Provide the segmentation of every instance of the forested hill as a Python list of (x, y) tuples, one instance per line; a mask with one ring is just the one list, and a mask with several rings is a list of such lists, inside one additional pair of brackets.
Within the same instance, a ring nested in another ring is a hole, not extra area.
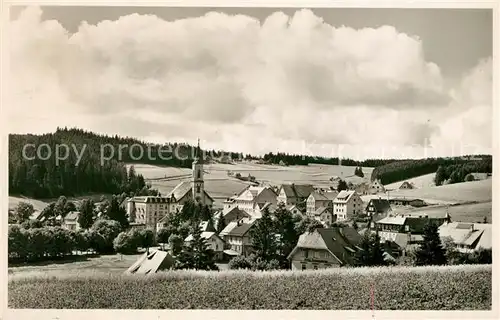
[(401, 181), (423, 175), (437, 172), (440, 167), (437, 183), (439, 185), (445, 180), (451, 179), (450, 183), (463, 182), (467, 174), (475, 172), (488, 173), (492, 172), (492, 155), (475, 155), (473, 156), (467, 156), (448, 158), (430, 158), (414, 160), (407, 160), (390, 163), (376, 168), (372, 171), (371, 180), (380, 179), (383, 185)]
[(372, 167), (376, 167), (395, 162), (403, 161), (405, 160), (389, 159), (369, 159), (361, 161), (357, 161), (352, 159), (346, 158), (342, 158), (340, 159), (337, 157), (330, 158), (314, 156), (301, 155), (282, 153), (271, 153), (264, 154), (263, 160), (268, 163), (275, 164), (298, 165), (319, 164), (336, 165), (351, 166)]
[[(50, 198), (62, 195), (70, 196), (91, 193), (107, 193), (136, 192), (128, 187), (130, 180), (124, 163), (145, 163), (183, 167), (190, 167), (192, 162), (191, 147), (187, 145), (171, 145), (171, 150), (176, 150), (181, 156), (176, 158), (163, 153), (163, 158), (170, 157), (166, 161), (158, 157), (158, 145), (149, 145), (136, 139), (106, 136), (97, 134), (79, 129), (58, 129), (53, 133), (38, 135), (28, 135), (13, 134), (9, 135), (9, 194), (20, 194), (37, 198)], [(142, 147), (143, 153), (141, 158), (138, 145)], [(101, 156), (101, 147), (105, 156)], [(67, 155), (64, 145), (68, 147)], [(25, 157), (22, 153), (25, 148)], [(129, 152), (131, 147), (133, 152)]]

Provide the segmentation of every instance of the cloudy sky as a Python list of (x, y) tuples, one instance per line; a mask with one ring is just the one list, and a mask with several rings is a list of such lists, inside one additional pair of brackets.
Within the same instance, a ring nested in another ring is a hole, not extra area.
[(132, 136), (153, 142), (180, 141), (195, 143), (199, 136), (205, 147), (259, 154), (272, 151), (358, 158), (385, 157), (419, 157), (491, 152), (492, 115), (492, 14), (490, 10), (414, 9), (280, 9), (264, 8), (212, 9), (208, 8), (28, 7), (11, 10), (10, 41), (10, 100), (7, 108), (9, 131), (15, 133), (36, 133), (53, 131), (58, 126), (80, 127), (102, 133)]

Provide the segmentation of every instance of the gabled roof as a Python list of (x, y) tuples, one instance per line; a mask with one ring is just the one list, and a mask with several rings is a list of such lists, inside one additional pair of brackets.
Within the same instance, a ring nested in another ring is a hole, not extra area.
[(348, 202), (352, 196), (356, 193), (354, 190), (344, 190), (340, 192), (335, 199), (335, 202), (340, 202), (345, 203), (343, 202)]
[(254, 224), (257, 221), (255, 220), (251, 221), (243, 222), (231, 222), (221, 231), (220, 235), (226, 236), (236, 236), (241, 237), (245, 236), (250, 229)]
[(237, 215), (246, 216), (251, 216), (245, 211), (238, 208), (240, 207), (235, 206), (233, 207), (232, 207), (223, 211), (222, 210), (222, 215), (225, 216), (236, 213)]
[(410, 189), (414, 188), (413, 184), (407, 181), (404, 181), (400, 186), (399, 188), (402, 188), (406, 186), (407, 187), (412, 188)]
[(283, 184), (280, 189), (283, 189), (287, 198), (307, 198), (314, 190), (314, 189), (313, 185), (299, 184)]
[(325, 195), (320, 193), (316, 191), (315, 191), (311, 193), (309, 197), (311, 197), (316, 201), (325, 201), (329, 200)]
[(306, 232), (300, 236), (297, 244), (288, 257), (289, 260), (298, 248), (319, 249), (327, 250), (343, 265), (352, 265), (354, 262), (354, 254), (358, 249), (357, 247), (361, 241), (361, 237), (352, 227), (336, 227), (334, 228), (321, 228), (317, 229), (313, 232)]
[(167, 203), (170, 201), (169, 197), (151, 196), (135, 196), (137, 197), (129, 198), (128, 198), (122, 202), (122, 204), (125, 202), (131, 202), (142, 203)]
[(75, 221), (77, 220), (80, 213), (81, 212), (76, 211), (72, 211), (68, 213), (64, 219), (66, 221)]
[[(176, 202), (180, 201), (183, 197), (185, 197), (191, 190), (192, 192), (192, 183), (189, 181), (184, 181), (180, 183), (168, 194), (168, 198), (174, 197)], [(206, 190), (204, 190), (204, 192), (205, 196), (209, 198), (212, 201), (214, 201), (212, 197), (208, 194)]]
[(244, 193), (248, 191), (251, 195), (253, 200), (254, 199), (257, 198), (262, 192), (266, 190), (270, 190), (273, 194), (275, 194), (271, 187), (255, 186), (249, 186), (244, 189), (238, 194), (235, 196), (231, 198), (234, 199), (239, 199)]
[(439, 233), (441, 238), (447, 237), (451, 237), (456, 244), (461, 244), (470, 246), (477, 242), (475, 248), (479, 248), (492, 249), (492, 224), (474, 223), (451, 222), (442, 224), (439, 228)]
[(367, 209), (370, 205), (370, 203), (374, 207), (376, 212), (385, 212), (391, 209), (390, 202), (386, 199), (371, 199), (367, 206)]
[(168, 252), (160, 250), (156, 250), (149, 254), (146, 253), (139, 258), (130, 268), (125, 271), (125, 274), (151, 274), (155, 273), (160, 270), (169, 269), (173, 266), (174, 260), (172, 256)]
[[(205, 231), (201, 233), (201, 237), (207, 240), (213, 237), (215, 237), (219, 239), (220, 240), (222, 240), (215, 232)], [(192, 241), (193, 239), (193, 237), (191, 233), (190, 235), (188, 235), (184, 241), (187, 242)]]
[(319, 207), (315, 212), (314, 214), (317, 216), (319, 216), (324, 213), (327, 212), (332, 213), (330, 209), (326, 207)]

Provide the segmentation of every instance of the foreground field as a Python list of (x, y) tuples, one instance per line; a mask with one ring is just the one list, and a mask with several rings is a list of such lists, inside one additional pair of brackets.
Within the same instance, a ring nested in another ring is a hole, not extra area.
[(491, 310), (492, 272), (491, 266), (470, 266), (436, 267), (335, 269), (299, 272), (282, 271), (272, 272), (231, 271), (213, 272), (179, 271), (161, 273), (146, 277), (105, 274), (88, 271), (80, 274), (64, 275), (54, 272), (41, 276), (10, 276), (8, 286), (8, 304), (10, 308), (24, 308), (133, 309), (274, 309), (367, 310), (371, 308), (371, 292), (373, 292), (373, 309), (379, 310)]

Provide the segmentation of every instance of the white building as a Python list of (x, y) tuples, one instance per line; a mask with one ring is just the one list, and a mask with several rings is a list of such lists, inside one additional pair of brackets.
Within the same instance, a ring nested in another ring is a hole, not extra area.
[(228, 199), (224, 203), (224, 211), (229, 210), (232, 208), (237, 207), (252, 216), (261, 216), (261, 210), (266, 206), (276, 207), (277, 201), (276, 195), (270, 187), (265, 187), (249, 186), (239, 193), (239, 194)]
[(355, 214), (361, 214), (363, 211), (363, 203), (359, 195), (353, 190), (342, 190), (337, 196), (333, 202), (333, 206), (334, 210), (333, 214), (337, 216), (337, 221), (340, 221), (352, 218)]
[(170, 207), (172, 204), (169, 197), (149, 196), (144, 196), (140, 197), (135, 197), (128, 199), (127, 204), (127, 213), (129, 216), (129, 220), (137, 224), (142, 224), (148, 227), (155, 228), (157, 223), (163, 218), (171, 211)]
[(446, 222), (439, 227), (439, 234), (441, 239), (451, 238), (458, 251), (466, 253), (475, 251), (481, 248), (486, 249), (492, 249), (492, 224), (484, 223), (475, 223), (453, 222), (448, 223)]

